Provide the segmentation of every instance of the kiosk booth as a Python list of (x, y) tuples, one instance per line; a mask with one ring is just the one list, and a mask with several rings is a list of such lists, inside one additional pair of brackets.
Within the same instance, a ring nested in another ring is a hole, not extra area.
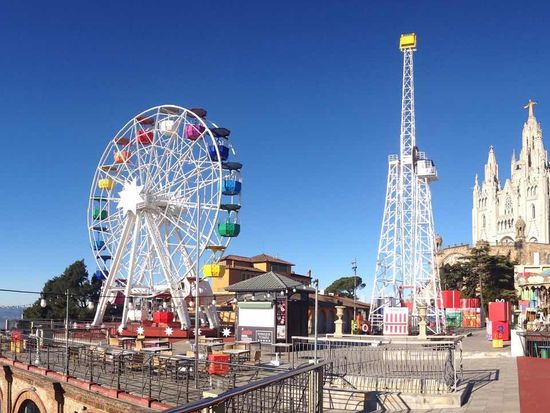
[(236, 292), (237, 321), (235, 331), (237, 341), (258, 341), (265, 344), (288, 343), (292, 336), (307, 336), (308, 308), (309, 293), (314, 292), (314, 289), (283, 275), (273, 272), (266, 273), (226, 287), (227, 291)]

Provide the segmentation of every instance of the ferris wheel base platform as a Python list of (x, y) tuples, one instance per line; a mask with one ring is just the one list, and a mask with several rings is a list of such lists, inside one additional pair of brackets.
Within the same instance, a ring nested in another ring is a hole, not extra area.
[[(178, 322), (166, 323), (158, 323), (148, 322), (138, 323), (135, 322), (127, 324), (127, 328), (120, 333), (118, 330), (118, 325), (109, 327), (111, 337), (127, 337), (136, 338), (140, 335), (146, 338), (167, 338), (176, 340), (194, 338), (194, 327), (182, 330), (180, 325)], [(208, 337), (217, 337), (218, 333), (218, 330), (207, 327), (200, 327), (200, 335)], [(140, 327), (144, 330), (142, 334), (138, 334), (138, 330)]]

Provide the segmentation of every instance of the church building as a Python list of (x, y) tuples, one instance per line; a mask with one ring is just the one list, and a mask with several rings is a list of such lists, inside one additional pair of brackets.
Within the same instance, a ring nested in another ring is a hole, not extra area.
[(522, 136), (522, 145), (518, 160), (513, 152), (511, 163), (511, 178), (506, 180), (502, 187), (499, 175), (499, 169), (493, 147), (490, 148), (482, 182), (480, 183), (476, 174), (473, 195), (472, 224), (473, 242), (474, 246), (479, 241), (485, 241), (492, 245), (511, 245), (518, 241), (525, 241), (529, 243), (550, 243), (549, 205), (550, 197), (550, 168), (548, 162), (547, 152), (544, 146), (541, 126), (534, 114), (534, 107), (536, 103), (530, 100), (525, 107), (528, 111), (528, 117), (523, 127)]

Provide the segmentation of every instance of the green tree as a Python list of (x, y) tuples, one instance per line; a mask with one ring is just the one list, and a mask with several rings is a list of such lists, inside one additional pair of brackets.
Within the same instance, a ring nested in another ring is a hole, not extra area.
[(331, 293), (345, 297), (352, 298), (354, 297), (354, 290), (364, 289), (365, 285), (362, 281), (361, 277), (357, 276), (351, 276), (349, 277), (342, 277), (336, 280), (330, 285), (325, 289), (325, 293)]
[[(83, 260), (78, 260), (67, 267), (63, 273), (47, 281), (42, 290), (43, 295), (35, 301), (33, 305), (25, 310), (23, 314), (26, 319), (64, 319), (66, 312), (66, 291), (70, 290), (69, 303), (69, 319), (90, 320), (93, 316), (95, 310), (91, 310), (87, 308), (87, 303), (90, 301), (97, 304), (101, 289), (102, 281), (94, 278), (90, 281), (88, 277), (88, 273)], [(40, 305), (41, 298), (45, 298), (47, 302), (46, 308), (42, 308)]]
[(453, 264), (444, 264), (440, 269), (440, 274), (441, 288), (445, 290), (462, 290), (464, 282), (464, 280), (468, 277), (469, 271), (468, 267), (462, 262), (458, 262)]
[(490, 255), (490, 250), (488, 246), (483, 245), (478, 247), (472, 248), (469, 255), (463, 258), (456, 264), (442, 266), (440, 272), (442, 288), (451, 289), (460, 289), (464, 297), (474, 298), (479, 297), (483, 303), (485, 309), (488, 302), (502, 298), (507, 300), (516, 301), (516, 296), (514, 285), (514, 262), (511, 261), (509, 256), (499, 255)]

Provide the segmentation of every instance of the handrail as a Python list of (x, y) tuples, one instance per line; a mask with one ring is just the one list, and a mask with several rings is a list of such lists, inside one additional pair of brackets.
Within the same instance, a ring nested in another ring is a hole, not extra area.
[[(316, 340), (319, 342), (333, 342), (356, 343), (369, 343), (373, 342), (387, 344), (416, 344), (420, 345), (433, 344), (455, 344), (463, 340), (464, 335), (452, 336), (436, 336), (432, 339), (421, 340), (413, 337), (409, 338), (400, 337), (376, 336), (371, 335), (371, 336), (364, 335), (359, 337), (365, 337), (360, 339), (340, 338), (332, 336), (328, 337), (320, 337)], [(306, 336), (293, 336), (292, 340), (301, 340), (310, 342), (314, 342), (314, 338)]]
[(331, 363), (330, 361), (326, 361), (319, 363), (310, 365), (299, 369), (293, 370), (260, 380), (237, 388), (231, 389), (215, 397), (206, 398), (183, 406), (176, 407), (163, 411), (163, 413), (189, 413), (199, 411), (215, 404), (219, 404), (237, 396), (267, 387), (272, 384), (307, 372), (321, 368)]

